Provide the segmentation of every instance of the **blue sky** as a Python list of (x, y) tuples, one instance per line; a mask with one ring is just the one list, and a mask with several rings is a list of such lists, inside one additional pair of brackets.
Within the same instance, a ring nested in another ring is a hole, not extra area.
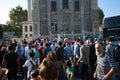
[(103, 11), (105, 15), (105, 17), (113, 16), (118, 15), (120, 15), (120, 0), (98, 0), (98, 5)]
[[(0, 24), (5, 24), (7, 20), (8, 22), (9, 18), (9, 11), (12, 9), (10, 8), (14, 8), (19, 5), (22, 7), (24, 8), (22, 9), (27, 9), (27, 0), (0, 0)], [(120, 0), (98, 0), (98, 6), (104, 11), (105, 17), (113, 16), (116, 15), (120, 15)]]

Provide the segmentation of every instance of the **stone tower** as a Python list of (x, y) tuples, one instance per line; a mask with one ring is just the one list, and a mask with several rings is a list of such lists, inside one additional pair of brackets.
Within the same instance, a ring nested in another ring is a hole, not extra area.
[(32, 8), (33, 10), (32, 4), (32, 0), (28, 0), (28, 21), (32, 21)]
[[(95, 32), (98, 32), (98, 0), (33, 0), (33, 8), (32, 12), (33, 26), (33, 35), (36, 35), (33, 37), (45, 36), (49, 36), (51, 34), (65, 34), (69, 37), (71, 37), (71, 34), (74, 34), (74, 36), (78, 35), (89, 34), (95, 34)], [(52, 26), (54, 26), (54, 29), (51, 29)]]

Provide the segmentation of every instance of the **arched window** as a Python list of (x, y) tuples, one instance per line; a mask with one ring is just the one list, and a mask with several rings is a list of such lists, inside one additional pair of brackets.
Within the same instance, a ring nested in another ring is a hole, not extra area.
[(32, 34), (30, 34), (30, 37), (32, 37)]
[(63, 9), (68, 9), (69, 7), (69, 1), (67, 0), (63, 0)]
[(25, 32), (29, 31), (28, 30), (27, 26), (25, 26)]
[(30, 30), (32, 33), (32, 26), (30, 26)]
[(74, 2), (74, 9), (75, 11), (79, 11), (79, 1), (78, 0)]
[(51, 3), (51, 11), (56, 11), (57, 10), (56, 1), (53, 0)]
[(25, 38), (28, 38), (28, 36), (29, 35), (25, 34)]

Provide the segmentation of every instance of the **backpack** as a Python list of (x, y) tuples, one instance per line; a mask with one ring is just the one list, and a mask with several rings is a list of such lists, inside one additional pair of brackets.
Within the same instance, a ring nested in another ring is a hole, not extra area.
[(120, 46), (116, 46), (113, 50), (113, 58), (116, 62), (120, 62)]
[[(33, 60), (31, 61), (31, 59), (30, 62), (32, 65), (32, 67), (30, 71), (31, 72), (38, 69), (39, 65), (38, 64), (38, 60), (37, 59)], [(32, 61), (34, 61), (36, 64), (35, 65)], [(35, 60), (36, 60), (37, 61), (35, 61)]]

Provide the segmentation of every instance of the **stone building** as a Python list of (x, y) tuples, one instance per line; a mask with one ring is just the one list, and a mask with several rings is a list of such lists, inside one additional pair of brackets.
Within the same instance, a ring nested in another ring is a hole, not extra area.
[[(55, 34), (59, 34), (63, 35), (63, 34), (67, 36), (67, 37), (71, 37), (71, 33), (74, 36), (78, 36), (86, 34), (96, 34), (98, 31), (98, 0), (32, 0), (32, 14), (33, 28), (33, 32), (34, 38), (36, 38), (42, 36), (49, 36)], [(54, 25), (54, 29), (53, 27)]]
[(28, 17), (27, 21), (22, 22), (22, 38), (28, 40), (28, 41), (33, 39), (33, 28), (32, 15), (32, 9), (33, 11), (32, 2), (33, 4), (32, 0), (29, 0), (27, 1), (28, 5)]

